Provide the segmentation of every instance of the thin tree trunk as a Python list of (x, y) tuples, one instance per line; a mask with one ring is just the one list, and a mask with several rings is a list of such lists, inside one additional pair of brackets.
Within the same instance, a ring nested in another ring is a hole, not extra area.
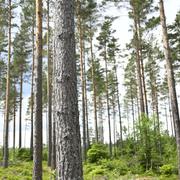
[(113, 132), (113, 134), (114, 138), (113, 136), (114, 140), (114, 157), (116, 157), (116, 116), (115, 103), (115, 98), (113, 98), (114, 100), (112, 105), (113, 109), (113, 129), (114, 127)]
[(15, 144), (16, 130), (16, 86), (14, 81), (14, 103), (13, 101), (14, 105), (14, 110), (13, 115), (14, 113), (13, 124), (13, 159), (15, 159)]
[(92, 33), (90, 36), (90, 45), (91, 61), (91, 70), (92, 68), (91, 73), (92, 78), (93, 92), (93, 100), (94, 116), (95, 132), (95, 138), (97, 144), (98, 141), (98, 129), (97, 114), (97, 107), (96, 88), (95, 72), (94, 62), (93, 51), (93, 44)]
[(116, 61), (114, 58), (114, 62), (115, 76), (116, 90), (117, 103), (118, 105), (118, 112), (119, 118), (120, 132), (120, 147), (122, 150), (123, 146), (123, 137), (122, 132), (123, 134), (122, 129), (122, 122), (121, 113), (121, 109), (119, 97), (120, 96), (118, 84), (117, 69), (116, 65)]
[(168, 121), (167, 108), (166, 102), (164, 103), (165, 105), (165, 113), (166, 125), (167, 133), (169, 136), (169, 128)]
[(108, 78), (108, 71), (107, 64), (106, 49), (106, 44), (105, 47), (104, 52), (105, 56), (104, 54), (105, 66), (105, 77), (106, 83), (105, 81), (106, 91), (106, 97), (107, 111), (108, 119), (109, 135), (109, 152), (111, 158), (112, 156), (112, 147), (111, 132), (111, 125), (110, 110), (109, 100), (109, 96), (108, 83), (109, 85)]
[(142, 113), (140, 114), (145, 113), (144, 100), (143, 94), (142, 79), (142, 73), (140, 59), (140, 49), (139, 40), (138, 31), (138, 27), (137, 23), (138, 24), (136, 15), (135, 10), (134, 4), (132, 4), (134, 19), (134, 25), (135, 29), (134, 32), (135, 43), (136, 55), (136, 65), (137, 73), (138, 89), (139, 93), (140, 107), (140, 111)]
[(34, 95), (35, 101), (35, 113), (33, 137), (34, 137), (33, 142), (34, 147), (33, 149), (34, 153), (33, 160), (34, 165), (33, 170), (33, 179), (36, 180), (41, 180), (42, 178), (42, 9), (43, 3), (42, 5), (42, 0), (36, 0), (36, 28), (37, 26), (36, 35), (36, 47), (35, 66), (35, 91)]
[(48, 67), (47, 84), (47, 90), (48, 106), (48, 166), (51, 166), (52, 149), (52, 75), (51, 77), (52, 73), (52, 70), (50, 54), (50, 44), (49, 40), (50, 36), (49, 19), (49, 0), (47, 0), (47, 53), (48, 63)]
[(79, 121), (78, 105), (77, 84), (77, 80), (75, 54), (75, 37), (74, 12), (75, 4), (74, 0), (55, 0), (55, 30), (54, 34), (55, 42), (55, 61), (54, 59), (55, 67), (55, 88), (54, 86), (56, 102), (55, 100), (56, 130), (56, 149), (57, 153), (56, 166), (56, 170), (57, 174), (56, 179), (59, 180), (73, 180), (71, 179), (82, 180), (83, 178), (82, 166), (81, 149), (81, 143)]
[(21, 65), (21, 69), (20, 72), (21, 70), (20, 74), (21, 72), (20, 77), (20, 99), (19, 114), (19, 150), (22, 146), (22, 101), (23, 87), (23, 68)]
[(32, 33), (32, 65), (31, 80), (31, 132), (30, 147), (30, 159), (33, 160), (33, 124), (34, 122), (33, 123), (34, 119), (33, 121), (34, 113), (34, 62), (35, 64), (34, 60), (35, 62), (34, 55), (34, 30), (35, 18), (33, 13), (33, 18)]
[(170, 50), (168, 36), (166, 24), (166, 20), (165, 16), (163, 0), (160, 0), (159, 3), (160, 13), (160, 17), (162, 28), (163, 34), (163, 38), (164, 52), (165, 56), (167, 73), (168, 81), (168, 85), (170, 97), (172, 109), (173, 118), (175, 126), (176, 138), (177, 147), (178, 159), (178, 164), (179, 180), (180, 178), (180, 123), (178, 106), (177, 99), (175, 84), (173, 68), (172, 63), (171, 51)]
[(8, 167), (8, 162), (9, 154), (8, 143), (9, 127), (9, 104), (10, 88), (10, 72), (11, 50), (11, 20), (12, 16), (11, 11), (11, 0), (9, 0), (8, 3), (9, 8), (8, 9), (9, 12), (8, 17), (8, 49), (8, 55), (7, 70), (6, 87), (6, 95), (5, 112), (4, 128), (4, 132), (3, 143), (4, 141), (3, 148), (3, 167), (6, 168)]
[(84, 50), (83, 47), (83, 37), (82, 26), (81, 9), (81, 2), (78, 0), (78, 28), (79, 36), (80, 52), (80, 71), (81, 85), (82, 101), (82, 118), (83, 134), (83, 160), (86, 161), (86, 147), (87, 149), (86, 144), (86, 127), (85, 110), (85, 103), (84, 86), (84, 70), (83, 66), (84, 62), (83, 55)]
[[(86, 76), (85, 74), (84, 81), (84, 89), (85, 103), (85, 113), (86, 119), (85, 117), (86, 121), (86, 124), (85, 122), (86, 126), (86, 138), (87, 148), (86, 146), (87, 150), (88, 150), (90, 146), (89, 131), (89, 121), (88, 110), (88, 106), (87, 91), (87, 81)], [(86, 75), (86, 65), (84, 62), (84, 72)], [(85, 60), (85, 56), (84, 54), (84, 58)], [(85, 52), (84, 53), (85, 55)]]

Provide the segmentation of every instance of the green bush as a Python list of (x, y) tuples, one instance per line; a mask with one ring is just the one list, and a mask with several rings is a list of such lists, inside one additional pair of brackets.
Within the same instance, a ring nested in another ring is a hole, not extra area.
[(99, 160), (108, 158), (108, 152), (106, 146), (102, 144), (93, 144), (91, 148), (88, 150), (87, 155), (88, 162), (93, 163), (98, 162)]
[(105, 169), (101, 166), (97, 166), (96, 169), (92, 170), (90, 174), (93, 176), (100, 175), (105, 175), (106, 173), (106, 169)]
[(171, 164), (166, 164), (160, 167), (160, 173), (163, 175), (169, 176), (173, 174), (175, 171), (175, 167)]
[(30, 150), (25, 148), (22, 148), (18, 150), (16, 155), (17, 159), (27, 161), (31, 160), (30, 159)]
[(101, 163), (102, 166), (109, 171), (113, 171), (115, 174), (120, 175), (125, 175), (129, 170), (129, 169), (126, 162), (123, 160), (119, 160), (115, 159), (117, 160), (102, 160)]
[(48, 152), (47, 148), (44, 148), (43, 151), (43, 158), (42, 156), (43, 160), (43, 161), (47, 161), (48, 159)]

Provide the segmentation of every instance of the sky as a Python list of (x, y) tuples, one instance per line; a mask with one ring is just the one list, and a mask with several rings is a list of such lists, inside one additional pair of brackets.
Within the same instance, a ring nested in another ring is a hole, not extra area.
[[(128, 17), (128, 13), (127, 9), (118, 9), (114, 7), (112, 7), (104, 14), (108, 14), (110, 16), (119, 16), (119, 18), (114, 22), (113, 27), (116, 31), (115, 35), (119, 40), (119, 41), (121, 48), (125, 47), (126, 43), (128, 43), (132, 36), (132, 32), (129, 32), (130, 26), (132, 22)], [(26, 114), (28, 99), (30, 95), (30, 85), (25, 84), (23, 88), (23, 104), (22, 117), (23, 121), (22, 128), (23, 129), (22, 134), (22, 145), (28, 147), (29, 147), (30, 143), (30, 122), (24, 120), (28, 118)], [(167, 20), (167, 24), (168, 24), (172, 23), (175, 18), (177, 11), (180, 10), (180, 0), (164, 0), (165, 10)], [(47, 137), (46, 131), (47, 123), (47, 117), (45, 113), (43, 116), (43, 143), (46, 143), (46, 135)], [(3, 139), (3, 115), (0, 111), (0, 145), (2, 145)], [(109, 138), (108, 131), (108, 124), (105, 120), (104, 124), (105, 136), (104, 135), (105, 141), (106, 142), (108, 142), (108, 136)], [(18, 146), (18, 126), (19, 112), (17, 112), (16, 125), (16, 146)], [(123, 76), (123, 72), (118, 72), (119, 81), (120, 87), (119, 85), (120, 91), (120, 92), (124, 91), (121, 89), (123, 82), (123, 78), (120, 78)], [(10, 122), (9, 142), (9, 146), (12, 147), (12, 122)], [(157, 33), (157, 37), (158, 35), (161, 41), (161, 32), (160, 29)], [(119, 131), (118, 127), (120, 126), (118, 124), (117, 126), (117, 131)], [(93, 122), (91, 125), (93, 126)]]

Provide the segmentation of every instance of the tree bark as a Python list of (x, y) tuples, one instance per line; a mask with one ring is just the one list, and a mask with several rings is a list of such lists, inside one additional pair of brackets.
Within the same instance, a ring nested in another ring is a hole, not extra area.
[(54, 86), (55, 96), (56, 100), (55, 101), (56, 137), (56, 152), (57, 150), (56, 160), (57, 180), (72, 180), (74, 179), (79, 180), (83, 179), (82, 165), (81, 150), (81, 143), (79, 121), (78, 105), (77, 84), (76, 64), (75, 57), (75, 37), (74, 12), (75, 4), (74, 0), (56, 0), (55, 3), (55, 23), (54, 21), (55, 27), (54, 37), (55, 39), (55, 57), (54, 61), (55, 65), (55, 88)]
[(42, 5), (42, 0), (36, 0), (36, 28), (37, 26), (36, 35), (36, 47), (35, 66), (35, 90), (34, 94), (35, 102), (35, 113), (33, 137), (34, 137), (33, 143), (34, 147), (33, 149), (34, 153), (33, 160), (34, 165), (33, 174), (33, 179), (36, 180), (41, 180), (42, 178), (42, 9), (43, 3)]
[(31, 132), (30, 147), (30, 159), (33, 160), (33, 125), (34, 121), (33, 123), (34, 119), (34, 66), (35, 62), (33, 61), (35, 61), (34, 56), (34, 30), (35, 18), (33, 13), (33, 18), (32, 33), (32, 65), (31, 80)]
[(8, 143), (9, 127), (9, 104), (10, 88), (10, 71), (11, 55), (11, 21), (12, 17), (11, 8), (11, 0), (9, 0), (8, 3), (9, 8), (8, 9), (9, 13), (8, 14), (8, 46), (8, 55), (7, 70), (6, 87), (6, 94), (5, 111), (4, 128), (4, 132), (3, 143), (4, 141), (3, 148), (3, 167), (6, 168), (8, 167), (8, 162), (9, 154)]
[(20, 102), (19, 111), (19, 150), (22, 146), (22, 101), (23, 87), (23, 67), (21, 64), (20, 70), (20, 74), (21, 72), (20, 77), (20, 101), (19, 104)]
[(96, 98), (97, 100), (96, 96), (97, 92), (96, 94), (96, 87), (95, 72), (94, 64), (93, 49), (93, 42), (91, 30), (91, 26), (90, 29), (90, 46), (91, 62), (92, 69), (91, 72), (92, 79), (93, 93), (93, 100), (94, 116), (95, 132), (95, 136), (96, 144), (99, 140), (98, 139), (98, 130), (97, 115), (97, 102)]
[(85, 103), (84, 86), (84, 72), (83, 63), (84, 65), (83, 53), (84, 49), (83, 48), (83, 37), (82, 26), (81, 9), (81, 2), (78, 0), (78, 27), (79, 37), (80, 53), (80, 73), (81, 85), (82, 101), (82, 118), (83, 134), (83, 160), (86, 161), (86, 127), (85, 110)]
[(105, 89), (106, 93), (106, 98), (107, 110), (108, 120), (109, 136), (109, 154), (111, 158), (112, 156), (112, 147), (111, 132), (111, 123), (110, 112), (109, 97), (109, 92), (108, 87), (109, 83), (108, 78), (108, 69), (107, 64), (106, 49), (106, 44), (104, 48), (104, 52), (105, 56), (104, 54), (105, 68), (105, 81), (106, 79), (105, 85), (106, 91)]
[(140, 55), (140, 47), (139, 42), (138, 27), (138, 21), (136, 15), (135, 6), (134, 8), (134, 4), (132, 1), (132, 5), (131, 3), (133, 9), (134, 23), (134, 39), (135, 43), (136, 55), (136, 64), (137, 74), (138, 88), (139, 96), (140, 106), (140, 110), (141, 114), (145, 113), (144, 99), (143, 94), (142, 78), (142, 73), (140, 59), (141, 58)]
[(14, 103), (13, 101), (14, 105), (14, 110), (13, 115), (14, 113), (13, 124), (13, 159), (15, 159), (15, 144), (16, 130), (16, 86), (14, 81)]
[(170, 97), (172, 109), (172, 113), (175, 126), (176, 138), (177, 147), (178, 159), (178, 164), (179, 180), (180, 178), (180, 123), (178, 106), (177, 99), (175, 84), (173, 68), (172, 64), (172, 60), (171, 53), (170, 49), (168, 36), (166, 22), (163, 0), (160, 0), (159, 2), (160, 14), (160, 18), (162, 27), (163, 37), (164, 53), (166, 62), (166, 66), (168, 81), (168, 85)]
[(50, 36), (49, 19), (49, 0), (47, 0), (47, 53), (48, 63), (48, 67), (47, 84), (47, 90), (48, 106), (48, 166), (51, 166), (52, 148), (52, 68), (51, 64), (50, 49), (50, 44), (49, 40)]

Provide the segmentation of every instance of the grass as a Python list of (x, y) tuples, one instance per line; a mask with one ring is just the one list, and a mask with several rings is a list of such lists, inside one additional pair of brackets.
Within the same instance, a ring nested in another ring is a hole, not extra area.
[[(111, 167), (108, 164), (108, 168), (104, 165), (91, 164), (87, 163), (89, 164), (84, 165), (84, 180), (177, 180), (177, 176), (176, 175), (166, 176), (161, 176), (157, 177), (155, 174), (149, 175), (148, 174), (136, 175), (133, 174), (129, 171), (125, 173), (127, 174), (121, 175), (120, 176), (120, 172), (118, 172), (112, 169), (110, 170)], [(2, 167), (0, 167), (0, 179), (5, 180), (32, 180), (32, 172), (33, 162), (31, 161), (18, 161), (14, 162), (10, 162), (10, 166), (6, 169)], [(43, 161), (43, 180), (53, 180), (53, 173), (47, 165), (47, 161)], [(118, 166), (120, 165), (119, 163)]]
[[(32, 161), (28, 162), (22, 161), (18, 161), (14, 163), (10, 163), (10, 166), (7, 168), (0, 167), (0, 179), (5, 180), (5, 179), (10, 180), (32, 180), (32, 169), (33, 165)], [(43, 180), (50, 180), (51, 176), (53, 176), (53, 175), (49, 167), (47, 167), (47, 162), (44, 161), (43, 164)]]

